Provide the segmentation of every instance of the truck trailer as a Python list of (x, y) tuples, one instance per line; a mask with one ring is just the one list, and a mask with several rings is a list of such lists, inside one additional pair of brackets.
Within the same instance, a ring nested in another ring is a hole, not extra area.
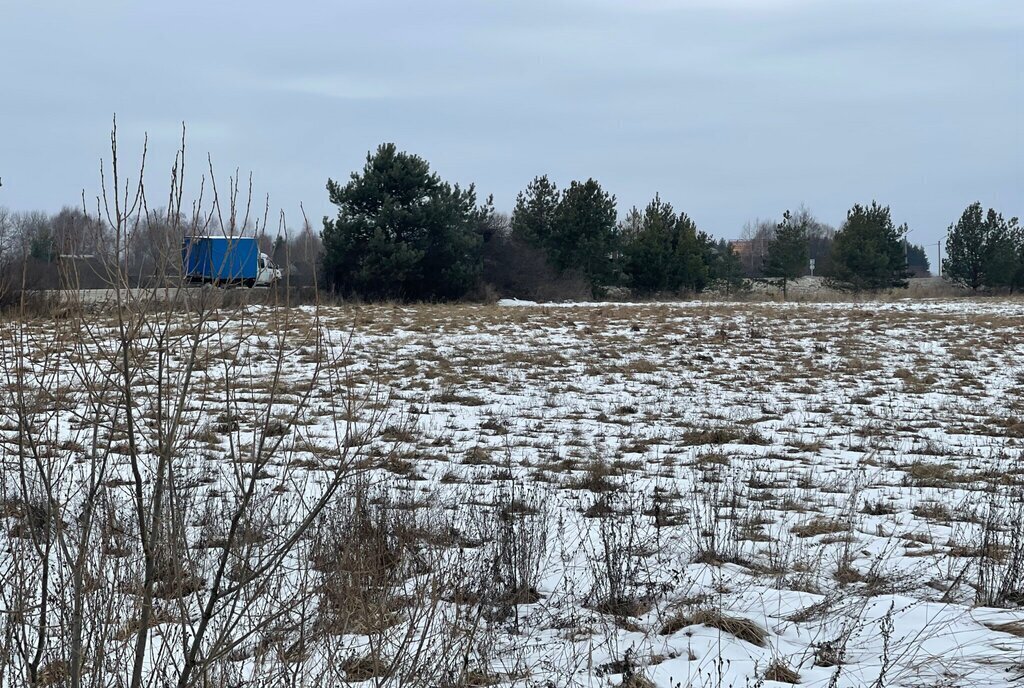
[(200, 236), (193, 236), (184, 238), (182, 249), (182, 259), (183, 273), (188, 281), (210, 283), (217, 285), (268, 286), (281, 278), (281, 270), (277, 268), (266, 254), (259, 251), (256, 237)]

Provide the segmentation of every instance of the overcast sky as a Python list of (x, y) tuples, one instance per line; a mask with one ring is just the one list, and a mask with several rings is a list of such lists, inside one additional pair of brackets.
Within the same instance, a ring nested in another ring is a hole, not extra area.
[(494, 194), (497, 208), (511, 211), (517, 191), (542, 172), (560, 184), (592, 176), (618, 197), (620, 214), (659, 193), (716, 236), (737, 237), (745, 221), (804, 203), (825, 221), (839, 225), (851, 204), (877, 199), (910, 225), (914, 242), (936, 242), (967, 204), (977, 199), (1010, 215), (1024, 215), (1024, 2), (1020, 0), (535, 0), (248, 2), (0, 1), (0, 204), (13, 209), (54, 209), (98, 192), (98, 160), (109, 155), (108, 125), (116, 111), (125, 154), (137, 154), (143, 132), (150, 134), (149, 188), (164, 188), (182, 120), (187, 123), (191, 181), (197, 182), (209, 151), (219, 174), (252, 171), (256, 190), (297, 224), (300, 200), (314, 221), (331, 211), (324, 186), (327, 178), (346, 179), (383, 140), (425, 157), (444, 178)]

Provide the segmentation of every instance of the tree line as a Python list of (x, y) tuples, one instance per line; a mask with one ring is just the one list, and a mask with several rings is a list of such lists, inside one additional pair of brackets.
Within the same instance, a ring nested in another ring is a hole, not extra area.
[[(293, 285), (324, 283), (340, 295), (372, 299), (445, 300), (499, 296), (540, 299), (573, 299), (628, 294), (639, 297), (699, 293), (710, 288), (730, 292), (747, 289), (753, 280), (775, 283), (787, 297), (790, 282), (809, 274), (824, 277), (830, 287), (853, 291), (873, 291), (905, 287), (909, 277), (930, 275), (930, 265), (923, 247), (909, 242), (907, 224), (896, 225), (889, 207), (876, 203), (854, 205), (838, 230), (818, 220), (804, 207), (783, 212), (781, 219), (749, 222), (738, 241), (716, 239), (658, 194), (643, 208), (631, 207), (620, 220), (616, 198), (592, 178), (560, 188), (545, 175), (537, 176), (518, 194), (512, 214), (497, 213), (491, 197), (479, 200), (474, 185), (464, 188), (441, 179), (423, 158), (383, 143), (344, 184), (328, 179), (328, 198), (338, 208), (335, 218), (325, 217), (319, 234), (307, 222), (296, 235), (271, 237), (260, 229), (261, 246), (286, 272)], [(114, 243), (105, 239), (103, 223), (80, 209), (66, 208), (57, 213), (12, 213), (0, 207), (0, 267), (10, 293), (16, 273), (29, 289), (59, 287), (54, 266), (63, 259), (102, 256), (109, 260)], [(1024, 285), (1024, 234), (1018, 221), (974, 202), (948, 230), (942, 275), (972, 290), (1011, 290)], [(175, 275), (180, 269), (180, 239), (201, 223), (203, 234), (221, 227), (217, 218), (189, 218), (170, 223), (164, 210), (148, 213), (144, 224), (116, 258), (139, 285), (152, 275)], [(259, 228), (239, 226), (229, 217), (232, 232), (251, 233)], [(75, 274), (90, 287), (86, 271)]]
[(930, 274), (924, 249), (907, 241), (908, 227), (894, 224), (889, 206), (855, 204), (838, 231), (816, 220), (805, 208), (785, 212), (778, 223), (759, 222), (742, 241), (717, 240), (657, 194), (645, 208), (632, 207), (620, 221), (615, 197), (593, 179), (572, 182), (562, 190), (544, 174), (535, 178), (518, 195), (510, 217), (496, 212), (491, 197), (479, 202), (473, 185), (466, 188), (442, 180), (424, 159), (385, 143), (367, 155), (363, 170), (352, 173), (346, 184), (328, 180), (329, 199), (339, 209), (335, 218), (323, 218), (324, 273), (330, 286), (342, 294), (368, 298), (451, 299), (493, 294), (530, 298), (603, 296), (616, 289), (627, 289), (635, 296), (702, 292), (712, 286), (726, 291), (741, 289), (753, 279), (775, 282), (787, 293), (790, 281), (809, 274), (814, 257), (817, 271), (833, 288), (866, 291), (905, 287), (909, 276)]
[(310, 286), (315, 283), (323, 252), (319, 233), (307, 222), (295, 233), (281, 232), (272, 237), (253, 222), (232, 222), (229, 217), (222, 222), (216, 217), (172, 217), (165, 208), (153, 209), (143, 215), (129, 237), (116, 242), (106, 222), (79, 207), (65, 207), (53, 214), (39, 211), (12, 212), (0, 205), (0, 304), (20, 289), (32, 290), (66, 288), (102, 288), (110, 286), (112, 268), (116, 265), (119, 279), (127, 279), (127, 286), (136, 287), (173, 282), (180, 276), (182, 240), (185, 236), (226, 233), (258, 236), (260, 249), (288, 271), (290, 283), (296, 286)]

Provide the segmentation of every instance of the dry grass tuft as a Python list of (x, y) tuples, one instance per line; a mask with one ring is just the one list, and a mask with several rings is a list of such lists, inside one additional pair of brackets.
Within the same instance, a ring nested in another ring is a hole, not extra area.
[(342, 663), (341, 667), (345, 672), (345, 676), (348, 681), (362, 682), (386, 675), (388, 667), (376, 654), (370, 654), (362, 657), (355, 655), (351, 656)]
[(677, 614), (664, 623), (660, 631), (661, 635), (670, 635), (688, 626), (701, 625), (710, 627), (732, 635), (739, 639), (760, 647), (766, 647), (766, 640), (769, 635), (768, 631), (752, 621), (739, 617), (727, 616), (716, 609), (701, 609), (689, 614)]
[(800, 684), (800, 674), (779, 659), (775, 659), (769, 665), (764, 675), (764, 680), (774, 681), (783, 683), (796, 684)]
[(695, 429), (684, 432), (681, 438), (681, 442), (685, 445), (689, 446), (704, 445), (715, 445), (726, 444), (743, 438), (745, 433), (733, 429), (718, 427), (710, 428)]
[(1014, 621), (998, 624), (983, 624), (990, 629), (998, 632), (1007, 633), (1014, 636), (1024, 638), (1024, 621)]
[(917, 487), (942, 487), (950, 485), (956, 481), (955, 467), (951, 464), (938, 464), (919, 462), (915, 462), (906, 469), (906, 482)]
[(798, 537), (804, 538), (848, 532), (850, 529), (849, 525), (839, 520), (822, 517), (816, 517), (811, 520), (793, 527), (790, 531)]

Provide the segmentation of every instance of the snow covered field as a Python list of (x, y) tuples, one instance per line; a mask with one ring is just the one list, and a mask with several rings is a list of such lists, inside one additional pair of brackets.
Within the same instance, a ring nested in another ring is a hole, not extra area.
[(129, 685), (142, 636), (141, 676), (178, 681), (191, 660), (188, 684), (481, 686), (999, 686), (1024, 675), (1024, 481), (1024, 301), (957, 300), (853, 304), (748, 304), (416, 306), (257, 308), (210, 314), (140, 316), (126, 356), (114, 315), (8, 324), (3, 338), (0, 473), (2, 683), (62, 683), (81, 672), (84, 685)]

